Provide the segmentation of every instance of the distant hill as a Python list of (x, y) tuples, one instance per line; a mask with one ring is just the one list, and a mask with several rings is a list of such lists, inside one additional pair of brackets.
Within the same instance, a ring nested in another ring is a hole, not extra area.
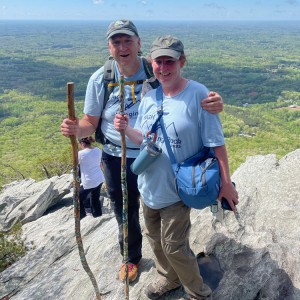
[[(300, 42), (299, 38), (300, 22), (141, 22), (136, 22), (142, 41), (142, 50), (146, 56), (151, 43), (157, 35), (171, 33), (182, 39), (185, 45), (188, 63), (183, 70), (185, 76), (203, 83), (210, 89), (220, 92), (226, 104), (225, 109), (221, 116), (223, 122), (232, 173), (243, 162), (248, 155), (274, 153), (280, 157), (300, 147), (299, 137), (300, 131), (299, 111), (274, 109), (300, 105)], [(104, 63), (108, 56), (106, 30), (109, 22), (52, 21), (0, 21), (0, 144), (0, 186), (13, 180), (31, 177), (35, 179), (42, 179), (47, 176), (62, 175), (71, 165), (69, 140), (61, 136), (59, 126), (63, 118), (67, 115), (66, 96), (66, 82), (71, 81), (75, 82), (75, 95), (77, 116), (81, 116), (86, 85), (91, 74)]]
[[(159, 35), (170, 33), (179, 37), (184, 43), (189, 64), (184, 68), (185, 76), (203, 83), (213, 90), (217, 90), (221, 93), (228, 104), (239, 105), (251, 103), (276, 102), (283, 92), (298, 92), (297, 98), (299, 101), (300, 57), (300, 43), (299, 38), (300, 22), (168, 22), (138, 21), (137, 24), (142, 41), (142, 50), (146, 56), (149, 51), (151, 42)], [(101, 66), (108, 56), (106, 36), (107, 22), (61, 21), (1, 21), (0, 34), (1, 47), (0, 52), (0, 93), (6, 90), (15, 90), (29, 93), (53, 100), (61, 100), (64, 96), (66, 81), (73, 81), (76, 85), (76, 96), (82, 100), (84, 95), (87, 82), (91, 73)]]

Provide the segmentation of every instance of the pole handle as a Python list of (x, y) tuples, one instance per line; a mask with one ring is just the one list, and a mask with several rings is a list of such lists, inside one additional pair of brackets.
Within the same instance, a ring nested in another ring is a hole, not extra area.
[(67, 85), (67, 94), (68, 112), (68, 118), (71, 120), (75, 120), (76, 118), (75, 112), (74, 97), (74, 82), (68, 82)]

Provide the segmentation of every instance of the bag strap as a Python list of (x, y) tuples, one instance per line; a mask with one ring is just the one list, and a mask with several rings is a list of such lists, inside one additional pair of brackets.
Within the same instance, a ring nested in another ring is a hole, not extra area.
[[(162, 88), (163, 87), (159, 86), (156, 91), (157, 108), (158, 106), (157, 112), (159, 116), (157, 120), (158, 123), (160, 123), (163, 136), (166, 147), (170, 160), (172, 164), (178, 164), (176, 160), (173, 152), (171, 148), (170, 144), (166, 131), (163, 119), (163, 93)], [(155, 121), (154, 125), (156, 123)]]

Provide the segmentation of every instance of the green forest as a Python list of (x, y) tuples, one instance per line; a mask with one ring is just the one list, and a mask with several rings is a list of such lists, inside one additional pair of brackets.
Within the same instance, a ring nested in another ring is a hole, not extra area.
[[(223, 124), (230, 164), (231, 174), (239, 167), (248, 156), (274, 153), (279, 158), (300, 147), (300, 22), (158, 22), (140, 21), (136, 22), (142, 41), (143, 55), (147, 55), (152, 41), (159, 35), (172, 34), (180, 38), (185, 45), (188, 63), (183, 70), (185, 77), (199, 81), (222, 96), (225, 103), (224, 111), (220, 114)], [(79, 118), (82, 113), (86, 85), (91, 74), (103, 64), (108, 57), (106, 30), (109, 22), (65, 21), (0, 21), (0, 156), (0, 187), (12, 181), (32, 178), (39, 180), (56, 175), (60, 175), (71, 171), (71, 142), (60, 134), (60, 123), (67, 115), (66, 82), (75, 82), (75, 91), (76, 113)]]

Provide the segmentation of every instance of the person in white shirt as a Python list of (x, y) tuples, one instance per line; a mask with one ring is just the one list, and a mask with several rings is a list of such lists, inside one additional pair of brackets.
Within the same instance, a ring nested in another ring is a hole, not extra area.
[(87, 215), (95, 217), (98, 217), (102, 215), (102, 209), (100, 199), (100, 195), (101, 187), (104, 181), (104, 176), (102, 171), (101, 166), (102, 151), (97, 147), (93, 147), (92, 143), (96, 141), (90, 136), (79, 140), (80, 145), (81, 149), (78, 153), (78, 157), (80, 168), (80, 174), (82, 186), (81, 187), (79, 196), (80, 200), (80, 217), (81, 219)]

